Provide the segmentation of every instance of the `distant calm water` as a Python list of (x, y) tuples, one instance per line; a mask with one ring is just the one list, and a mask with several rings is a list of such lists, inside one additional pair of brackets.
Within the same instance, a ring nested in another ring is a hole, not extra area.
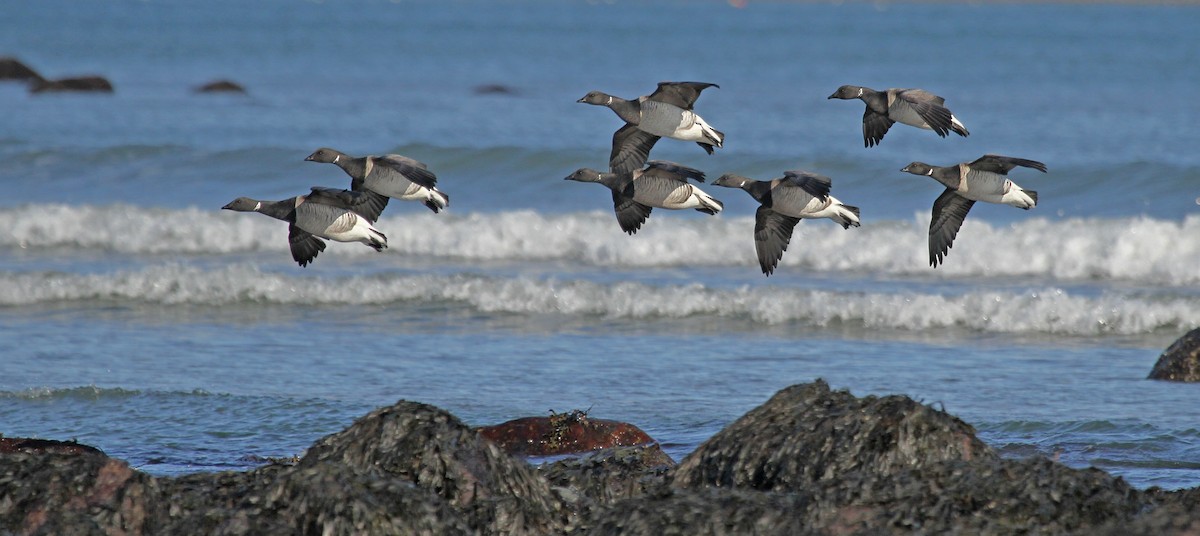
[[(1144, 380), (1162, 349), (1200, 323), (1200, 159), (1193, 119), (1200, 116), (1198, 8), (1156, 6), (758, 3), (739, 10), (723, 2), (102, 2), (16, 2), (0, 23), (0, 56), (12, 54), (51, 78), (102, 73), (117, 87), (113, 95), (30, 95), (18, 84), (0, 83), (0, 434), (85, 441), (156, 475), (252, 467), (257, 456), (291, 456), (374, 407), (405, 399), (433, 403), (476, 425), (576, 408), (639, 425), (678, 458), (786, 385), (822, 378), (860, 395), (901, 393), (956, 414), (976, 426), (984, 440), (1010, 456), (1049, 455), (1075, 467), (1097, 466), (1141, 486), (1200, 486), (1200, 430), (1196, 418), (1197, 387)], [(579, 166), (604, 167), (618, 118), (607, 110), (574, 102), (591, 89), (634, 98), (664, 79), (720, 83), (701, 97), (696, 109), (727, 136), (726, 147), (709, 157), (693, 144), (663, 139), (652, 155), (704, 169), (712, 179), (727, 171), (767, 180), (797, 167), (831, 176), (835, 196), (862, 209), (863, 227), (846, 231), (826, 220), (802, 222), (775, 276), (763, 278), (753, 258), (753, 202), (744, 192), (708, 186), (727, 208), (719, 217), (657, 210), (636, 237), (620, 232), (604, 188), (561, 180)], [(302, 159), (321, 145), (356, 154), (398, 152), (428, 163), (451, 198), (450, 210), (436, 216), (418, 204), (393, 202), (379, 223), (391, 247), (380, 255), (361, 245), (336, 243), (304, 270), (290, 261), (285, 223), (218, 209), (236, 196), (283, 199), (318, 185), (347, 187), (341, 170)], [(1012, 180), (1040, 194), (1036, 210), (976, 204), (942, 268), (927, 267), (928, 212), (942, 186), (898, 171), (913, 159), (943, 165), (972, 160), (987, 152), (1045, 161), (1049, 174), (1017, 169)], [(947, 138), (897, 125), (878, 148), (861, 146), (862, 103), (825, 99), (847, 82), (874, 87), (922, 87), (944, 96), (972, 136)], [(192, 88), (222, 77), (245, 85), (249, 95), (199, 95)], [(489, 83), (511, 87), (511, 94), (475, 94)]]

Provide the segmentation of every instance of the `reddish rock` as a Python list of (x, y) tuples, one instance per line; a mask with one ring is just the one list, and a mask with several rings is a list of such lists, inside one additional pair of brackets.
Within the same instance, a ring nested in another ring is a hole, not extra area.
[(542, 456), (578, 453), (619, 446), (637, 446), (656, 442), (647, 434), (633, 425), (617, 421), (589, 418), (585, 412), (576, 410), (568, 413), (554, 414), (547, 417), (529, 417), (512, 420), (498, 425), (478, 428), (480, 435), (492, 441), (510, 454), (522, 456)]
[(19, 452), (39, 453), (44, 452), (49, 452), (69, 454), (104, 454), (100, 449), (72, 441), (65, 441), (27, 438), (8, 438), (0, 437), (0, 454), (5, 454)]

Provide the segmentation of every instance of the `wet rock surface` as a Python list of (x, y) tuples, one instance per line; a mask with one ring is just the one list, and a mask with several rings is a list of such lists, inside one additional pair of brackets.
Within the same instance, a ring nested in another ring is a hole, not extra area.
[(1161, 355), (1149, 374), (1148, 379), (1184, 382), (1200, 382), (1200, 327), (1186, 334), (1175, 342)]
[(674, 474), (674, 484), (679, 487), (719, 486), (774, 491), (796, 491), (826, 480), (837, 480), (852, 470), (882, 475), (893, 474), (904, 469), (944, 460), (995, 459), (994, 451), (977, 438), (971, 426), (953, 416), (920, 404), (904, 396), (858, 398), (846, 391), (832, 391), (823, 380), (783, 389), (764, 404), (752, 410), (707, 441), (680, 463)]
[(976, 438), (970, 426), (954, 417), (904, 397), (857, 397), (819, 382), (786, 388), (706, 442), (676, 467), (656, 444), (612, 448), (535, 467), (509, 454), (452, 415), (433, 406), (403, 401), (367, 414), (341, 432), (320, 439), (295, 465), (271, 464), (252, 471), (192, 475), (170, 478), (149, 476), (94, 450), (18, 449), (0, 450), (0, 534), (585, 534), (589, 535), (754, 534), (1197, 534), (1200, 527), (1200, 490), (1138, 490), (1098, 469), (1075, 470), (1043, 458), (1002, 459)]

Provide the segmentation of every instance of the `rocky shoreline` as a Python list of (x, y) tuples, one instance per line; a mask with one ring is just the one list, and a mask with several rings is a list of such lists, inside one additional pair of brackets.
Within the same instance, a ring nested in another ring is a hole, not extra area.
[(902, 396), (858, 397), (818, 381), (786, 388), (724, 429), (676, 465), (656, 444), (614, 447), (536, 467), (510, 454), (449, 413), (429, 405), (405, 401), (373, 411), (342, 431), (318, 440), (294, 465), (272, 464), (253, 470), (167, 478), (148, 475), (100, 452), (63, 443), (65, 448), (11, 448), (0, 451), (0, 534), (510, 534), (514, 535), (721, 534), (1200, 534), (1200, 490), (1138, 490), (1098, 469), (1073, 469), (1044, 458), (1002, 459), (960, 419)]

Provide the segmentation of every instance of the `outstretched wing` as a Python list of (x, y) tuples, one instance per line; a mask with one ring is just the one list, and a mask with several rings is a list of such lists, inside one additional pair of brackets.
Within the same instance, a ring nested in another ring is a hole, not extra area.
[(1019, 166), (1026, 167), (1038, 170), (1044, 173), (1047, 171), (1046, 165), (1041, 162), (1025, 159), (991, 154), (987, 154), (967, 165), (973, 170), (1004, 174)]
[(315, 259), (319, 253), (325, 250), (326, 246), (325, 242), (319, 238), (299, 228), (294, 223), (289, 225), (289, 243), (292, 257), (301, 267), (305, 267)]
[(760, 206), (756, 212), (756, 219), (754, 233), (755, 247), (761, 270), (767, 276), (771, 275), (789, 244), (795, 226), (799, 223), (800, 219), (779, 213), (765, 206)]
[(824, 199), (829, 196), (831, 187), (831, 179), (826, 176), (802, 170), (790, 170), (785, 172), (782, 185), (797, 187), (801, 188), (807, 193), (818, 199)]
[(377, 221), (387, 203), (387, 197), (371, 192), (363, 192), (323, 187), (312, 187), (310, 192), (306, 197), (306, 202), (327, 205), (352, 211), (361, 216), (373, 222)]
[(943, 106), (944, 99), (926, 91), (918, 89), (910, 89), (897, 92), (896, 96), (914, 112), (940, 136), (944, 137), (948, 135), (952, 128), (952, 112)]
[(627, 124), (614, 133), (613, 137), (612, 150), (610, 157), (610, 171), (614, 173), (631, 173), (642, 168), (648, 159), (649, 153), (660, 137), (641, 130), (636, 125)]
[(716, 84), (699, 82), (660, 82), (656, 90), (648, 96), (649, 100), (668, 103), (688, 110), (692, 109), (701, 92), (708, 87), (720, 87)]
[(886, 115), (875, 112), (867, 105), (863, 118), (863, 131), (865, 147), (871, 147), (879, 144), (882, 140), (887, 132), (895, 122)]
[(934, 202), (928, 240), (930, 265), (935, 268), (942, 263), (950, 248), (964, 220), (975, 201), (960, 196), (954, 190), (947, 188)]
[(649, 216), (652, 210), (652, 207), (636, 202), (632, 197), (614, 190), (612, 195), (617, 221), (624, 232), (631, 235), (635, 234)]

